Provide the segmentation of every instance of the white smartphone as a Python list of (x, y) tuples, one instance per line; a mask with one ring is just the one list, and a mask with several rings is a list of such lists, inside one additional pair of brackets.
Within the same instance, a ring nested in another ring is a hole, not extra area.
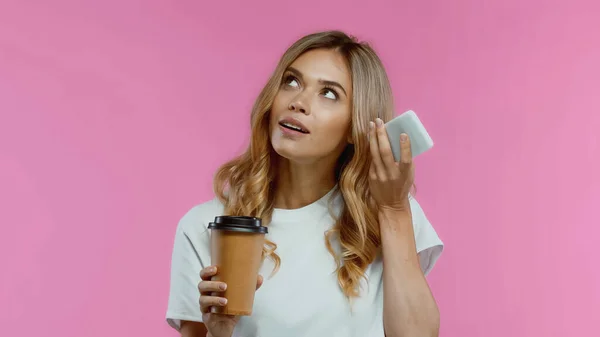
[(399, 162), (401, 158), (400, 145), (400, 134), (405, 133), (409, 136), (411, 144), (411, 150), (413, 158), (432, 148), (434, 144), (432, 139), (414, 111), (409, 110), (389, 121), (385, 125), (393, 154), (396, 162)]

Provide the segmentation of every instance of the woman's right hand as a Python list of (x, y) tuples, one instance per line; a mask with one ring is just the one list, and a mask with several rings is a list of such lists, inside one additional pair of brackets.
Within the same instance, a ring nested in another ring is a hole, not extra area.
[[(214, 306), (222, 307), (226, 305), (227, 301), (224, 297), (213, 296), (217, 293), (224, 292), (227, 286), (224, 282), (210, 280), (217, 274), (219, 270), (214, 266), (209, 266), (200, 271), (201, 282), (197, 285), (200, 292), (200, 306), (203, 322), (207, 329), (209, 337), (231, 337), (233, 333), (235, 326), (239, 320), (239, 316), (228, 315), (211, 313), (211, 307)], [(258, 275), (256, 290), (262, 285), (263, 277)]]

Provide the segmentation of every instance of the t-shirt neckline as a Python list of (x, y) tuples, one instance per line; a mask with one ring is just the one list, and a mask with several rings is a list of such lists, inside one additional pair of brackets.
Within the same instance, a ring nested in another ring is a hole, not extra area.
[(317, 215), (322, 211), (328, 209), (328, 204), (331, 197), (337, 188), (337, 184), (329, 191), (323, 196), (312, 203), (302, 207), (298, 208), (291, 209), (275, 208), (273, 210), (273, 218), (284, 219), (288, 219), (293, 218), (297, 219), (300, 217), (313, 216)]

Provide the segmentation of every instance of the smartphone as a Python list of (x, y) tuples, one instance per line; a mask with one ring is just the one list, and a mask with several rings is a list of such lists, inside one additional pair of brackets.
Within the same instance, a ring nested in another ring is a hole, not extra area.
[(400, 134), (405, 133), (409, 136), (411, 144), (411, 150), (413, 158), (432, 148), (434, 144), (432, 139), (414, 111), (409, 110), (389, 121), (385, 125), (388, 136), (395, 161), (397, 162), (401, 161), (400, 141)]

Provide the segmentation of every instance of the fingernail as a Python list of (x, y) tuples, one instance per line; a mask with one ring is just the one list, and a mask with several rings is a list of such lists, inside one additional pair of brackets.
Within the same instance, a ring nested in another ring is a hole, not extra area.
[(408, 138), (409, 137), (405, 134), (401, 134), (400, 138), (401, 142), (405, 142)]
[(383, 121), (379, 118), (376, 118), (376, 123), (378, 127), (381, 127), (383, 125)]
[(226, 290), (227, 286), (227, 285), (223, 283), (224, 284), (220, 284), (219, 287), (221, 290)]
[(373, 129), (375, 125), (371, 120), (369, 123), (370, 129)]
[(219, 298), (219, 303), (223, 305), (226, 305), (227, 303), (227, 299), (223, 298), (221, 298), (220, 300)]

